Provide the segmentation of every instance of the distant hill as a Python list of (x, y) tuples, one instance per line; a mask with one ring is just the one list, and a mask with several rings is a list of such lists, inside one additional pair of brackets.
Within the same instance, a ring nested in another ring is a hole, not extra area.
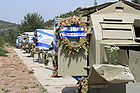
[(18, 28), (18, 24), (13, 23), (0, 20), (0, 41), (5, 41), (3, 42), (7, 43), (11, 45), (14, 45), (15, 43), (16, 38), (19, 32), (20, 32)]
[(7, 31), (13, 29), (11, 30), (16, 30), (18, 26), (17, 24), (4, 21), (0, 20), (0, 31)]

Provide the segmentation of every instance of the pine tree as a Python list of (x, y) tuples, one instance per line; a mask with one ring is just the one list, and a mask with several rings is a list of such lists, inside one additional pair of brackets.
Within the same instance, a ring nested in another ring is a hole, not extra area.
[(45, 22), (42, 16), (37, 13), (29, 13), (25, 16), (24, 17), (24, 18), (21, 22), (21, 26), (20, 24), (19, 29), (23, 32), (28, 32), (35, 31), (35, 29), (41, 29), (45, 28), (46, 24), (45, 26)]
[(132, 2), (139, 4), (140, 4), (140, 0), (132, 0)]

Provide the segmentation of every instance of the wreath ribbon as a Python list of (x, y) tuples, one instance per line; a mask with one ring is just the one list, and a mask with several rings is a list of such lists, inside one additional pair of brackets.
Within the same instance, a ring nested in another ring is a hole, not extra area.
[[(86, 34), (87, 32), (87, 28), (88, 28), (84, 22), (83, 23), (79, 17), (75, 18), (68, 18), (64, 20), (60, 21), (60, 24), (56, 31), (56, 35), (59, 35), (59, 39), (58, 42), (59, 40), (59, 45), (63, 47), (68, 53), (69, 54), (75, 54), (75, 53), (80, 51), (81, 50), (87, 50), (88, 39), (85, 34), (85, 36), (80, 35), (82, 36), (78, 35), (80, 36), (68, 36), (64, 37), (66, 36), (61, 36), (62, 33), (82, 33)], [(72, 28), (76, 27), (74, 28), (84, 28), (81, 30), (73, 31), (69, 30), (65, 30), (65, 28), (63, 31), (63, 27), (70, 28), (70, 27)], [(79, 42), (72, 42), (67, 38), (69, 37), (75, 37), (79, 38)]]

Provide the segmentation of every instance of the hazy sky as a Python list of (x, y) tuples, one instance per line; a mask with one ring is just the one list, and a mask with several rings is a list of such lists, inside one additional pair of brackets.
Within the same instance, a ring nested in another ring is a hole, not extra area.
[[(1, 1), (0, 4), (0, 20), (3, 20), (15, 23), (20, 23), (24, 16), (28, 13), (32, 13), (37, 12), (42, 16), (43, 16), (44, 19), (47, 20), (51, 19), (58, 15), (68, 12), (71, 10), (73, 10), (79, 7), (83, 7), (82, 8), (86, 7), (93, 6), (94, 0), (0, 0)], [(113, 1), (115, 0), (96, 0), (98, 4), (100, 4), (106, 2)]]

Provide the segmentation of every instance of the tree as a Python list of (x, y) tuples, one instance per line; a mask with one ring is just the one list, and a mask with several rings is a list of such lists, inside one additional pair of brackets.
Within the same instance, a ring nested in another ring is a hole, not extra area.
[(132, 2), (139, 4), (140, 4), (140, 0), (132, 0)]
[(41, 29), (45, 28), (46, 24), (45, 26), (45, 22), (42, 16), (37, 13), (28, 13), (25, 17), (24, 15), (24, 19), (21, 21), (21, 26), (20, 24), (19, 29), (23, 32), (31, 32), (36, 30), (34, 29)]

